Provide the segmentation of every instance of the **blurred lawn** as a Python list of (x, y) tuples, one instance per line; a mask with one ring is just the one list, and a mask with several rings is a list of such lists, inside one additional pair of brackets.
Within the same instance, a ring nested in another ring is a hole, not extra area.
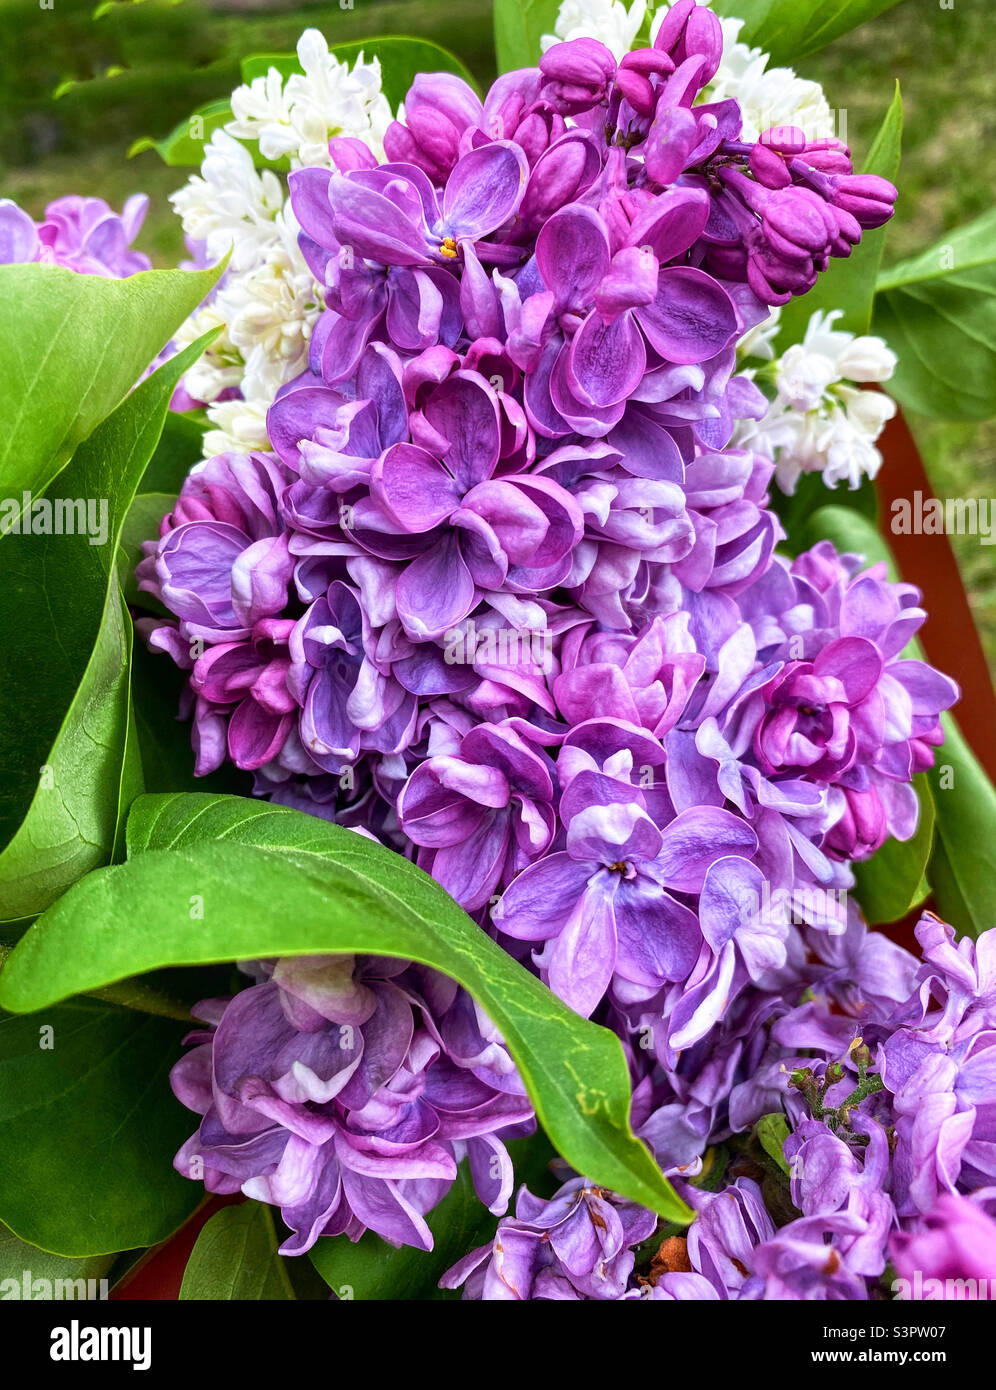
[[(253, 52), (289, 52), (304, 26), (320, 27), (332, 43), (395, 32), (429, 37), (458, 53), (483, 86), (494, 77), (490, 7), (473, 0), (356, 0), (353, 8), (294, 0), (183, 0), (177, 4), (121, 2), (93, 21), (94, 0), (56, 0), (48, 11), (35, 0), (0, 0), (0, 31), (7, 60), (0, 68), (0, 189), (40, 217), (47, 201), (65, 192), (98, 193), (118, 207), (133, 190), (146, 190), (154, 202), (139, 243), (158, 264), (173, 264), (182, 253), (182, 238), (165, 197), (183, 182), (183, 171), (165, 168), (151, 151), (126, 161), (128, 145), (140, 134), (162, 136), (205, 100), (228, 93), (238, 81), (238, 59)], [(848, 139), (860, 164), (899, 77), (906, 113), (900, 204), (886, 247), (886, 262), (909, 255), (991, 206), (996, 185), (996, 109), (992, 49), (992, 0), (960, 0), (949, 10), (933, 0), (908, 0), (798, 65), (801, 73), (823, 83), (831, 105), (846, 112)], [(947, 425), (912, 419), (936, 492), (953, 496), (996, 497), (996, 425)], [(953, 543), (988, 655), (996, 663), (996, 573), (989, 550), (969, 536), (953, 536)], [(68, 80), (77, 83), (56, 100), (53, 91)]]

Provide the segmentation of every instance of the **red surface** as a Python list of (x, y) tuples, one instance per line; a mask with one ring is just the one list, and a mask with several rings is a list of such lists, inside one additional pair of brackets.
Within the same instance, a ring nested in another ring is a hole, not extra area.
[(110, 1298), (128, 1301), (175, 1301), (178, 1297), (184, 1271), (197, 1237), (208, 1219), (224, 1206), (243, 1202), (245, 1198), (240, 1193), (229, 1196), (211, 1197), (196, 1210), (180, 1230), (166, 1242), (149, 1249), (146, 1253), (110, 1293)]

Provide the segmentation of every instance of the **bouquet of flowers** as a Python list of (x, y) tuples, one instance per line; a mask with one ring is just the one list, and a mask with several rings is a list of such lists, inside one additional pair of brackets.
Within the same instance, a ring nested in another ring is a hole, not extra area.
[[(915, 262), (880, 272), (903, 120), (897, 96), (864, 167), (839, 134), (824, 93), (764, 51), (783, 5), (722, 20), (707, 4), (568, 0), (526, 23), (498, 0), (499, 78), (484, 92), (443, 49), (411, 79), (411, 41), (384, 38), (342, 55), (312, 28), (289, 58), (248, 59), (243, 86), (158, 144), (169, 163), (200, 137), (198, 168), (173, 197), (192, 259), (179, 271), (156, 271), (131, 247), (146, 205), (60, 198), (39, 225), (11, 201), (0, 204), (0, 296), (26, 315), (18, 345), (1, 349), (0, 386), (17, 402), (4, 459), (12, 494), (0, 547), (15, 677), (0, 702), (13, 753), (0, 856), (5, 1157), (0, 1163), (0, 1218), (20, 1240), (106, 1274), (118, 1253), (166, 1240), (207, 1193), (248, 1199), (213, 1207), (184, 1272), (181, 1298), (291, 1297), (303, 1255), (337, 1298), (847, 1300), (945, 1296), (950, 1281), (996, 1279), (995, 871), (996, 794), (950, 718), (960, 685), (924, 658), (919, 588), (899, 578), (874, 517), (879, 435), (900, 401), (917, 406), (917, 346), (930, 335), (944, 285)], [(247, 1251), (227, 1285), (217, 1255)]]

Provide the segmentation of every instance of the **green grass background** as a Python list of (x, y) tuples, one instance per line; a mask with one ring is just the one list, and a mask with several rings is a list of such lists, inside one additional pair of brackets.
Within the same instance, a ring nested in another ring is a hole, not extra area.
[[(139, 134), (162, 136), (200, 104), (229, 92), (238, 81), (238, 58), (255, 52), (290, 51), (301, 29), (314, 24), (334, 43), (394, 32), (430, 37), (460, 55), (482, 85), (494, 78), (490, 6), (477, 0), (359, 0), (309, 4), (251, 0), (182, 0), (175, 4), (121, 0), (95, 20), (92, 0), (0, 0), (0, 190), (39, 217), (47, 201), (65, 192), (97, 193), (119, 207), (129, 192), (148, 191), (153, 204), (139, 243), (159, 265), (174, 264), (183, 250), (179, 226), (165, 199), (183, 182), (183, 170), (165, 168), (152, 151), (126, 160), (126, 149)], [(846, 112), (848, 140), (860, 165), (898, 77), (902, 85), (906, 116), (898, 214), (888, 231), (885, 263), (910, 255), (993, 205), (996, 182), (996, 95), (993, 0), (954, 0), (950, 9), (935, 0), (905, 1), (797, 66), (801, 74), (822, 82), (832, 107)], [(914, 419), (910, 420), (938, 495), (996, 497), (996, 422), (968, 426)], [(953, 536), (952, 540), (987, 653), (996, 661), (996, 567), (977, 537)], [(72, 83), (58, 99), (53, 93), (65, 83)]]

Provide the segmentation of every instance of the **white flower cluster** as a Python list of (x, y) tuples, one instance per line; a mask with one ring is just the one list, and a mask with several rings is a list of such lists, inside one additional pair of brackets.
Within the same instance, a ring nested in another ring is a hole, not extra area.
[[(743, 114), (743, 139), (755, 141), (763, 130), (789, 125), (799, 126), (812, 139), (835, 134), (833, 116), (820, 85), (800, 78), (789, 68), (768, 68), (769, 55), (738, 41), (744, 20), (722, 17), (723, 53), (721, 64), (708, 89), (705, 100), (737, 99)], [(621, 0), (562, 0), (553, 34), (542, 36), (543, 51), (558, 42), (587, 36), (602, 41), (619, 61), (632, 48), (647, 13), (647, 0), (635, 0), (628, 10)], [(657, 10), (649, 31), (652, 43), (670, 7), (666, 3)]]
[(330, 166), (328, 139), (340, 135), (358, 137), (381, 159), (383, 137), (393, 113), (381, 89), (380, 63), (359, 58), (352, 68), (333, 57), (321, 32), (310, 28), (302, 36), (296, 49), (303, 72), (284, 79), (276, 68), (237, 89), (232, 96), (233, 121), (212, 136), (199, 172), (170, 199), (188, 237), (202, 244), (206, 263), (215, 263), (231, 250), (231, 260), (217, 292), (179, 330), (174, 341), (182, 347), (216, 325), (223, 331), (183, 381), (189, 396), (205, 403), (212, 428), (205, 434), (205, 454), (268, 447), (264, 417), (279, 387), (306, 368), (311, 330), (321, 311), (321, 291), (303, 259), (284, 177), (271, 170), (257, 170), (244, 141), (257, 144), (264, 159), (287, 159), (291, 167)]
[(647, 12), (647, 0), (634, 0), (628, 11), (622, 0), (563, 0), (558, 12), (554, 33), (542, 36), (541, 45), (544, 52), (556, 43), (583, 38), (594, 38), (605, 44), (618, 62), (632, 49)]
[(739, 422), (733, 442), (774, 459), (776, 480), (784, 493), (793, 494), (801, 474), (819, 472), (830, 488), (844, 481), (854, 490), (865, 477), (874, 478), (883, 459), (874, 442), (897, 409), (893, 400), (882, 392), (862, 389), (853, 383), (882, 383), (892, 376), (897, 359), (881, 338), (869, 335), (858, 336), (833, 328), (843, 311), (812, 314), (803, 342), (790, 346), (780, 358), (774, 358), (769, 321), (762, 336), (742, 340), (740, 354), (765, 359), (772, 364), (761, 371), (774, 384), (775, 396), (763, 420)]

